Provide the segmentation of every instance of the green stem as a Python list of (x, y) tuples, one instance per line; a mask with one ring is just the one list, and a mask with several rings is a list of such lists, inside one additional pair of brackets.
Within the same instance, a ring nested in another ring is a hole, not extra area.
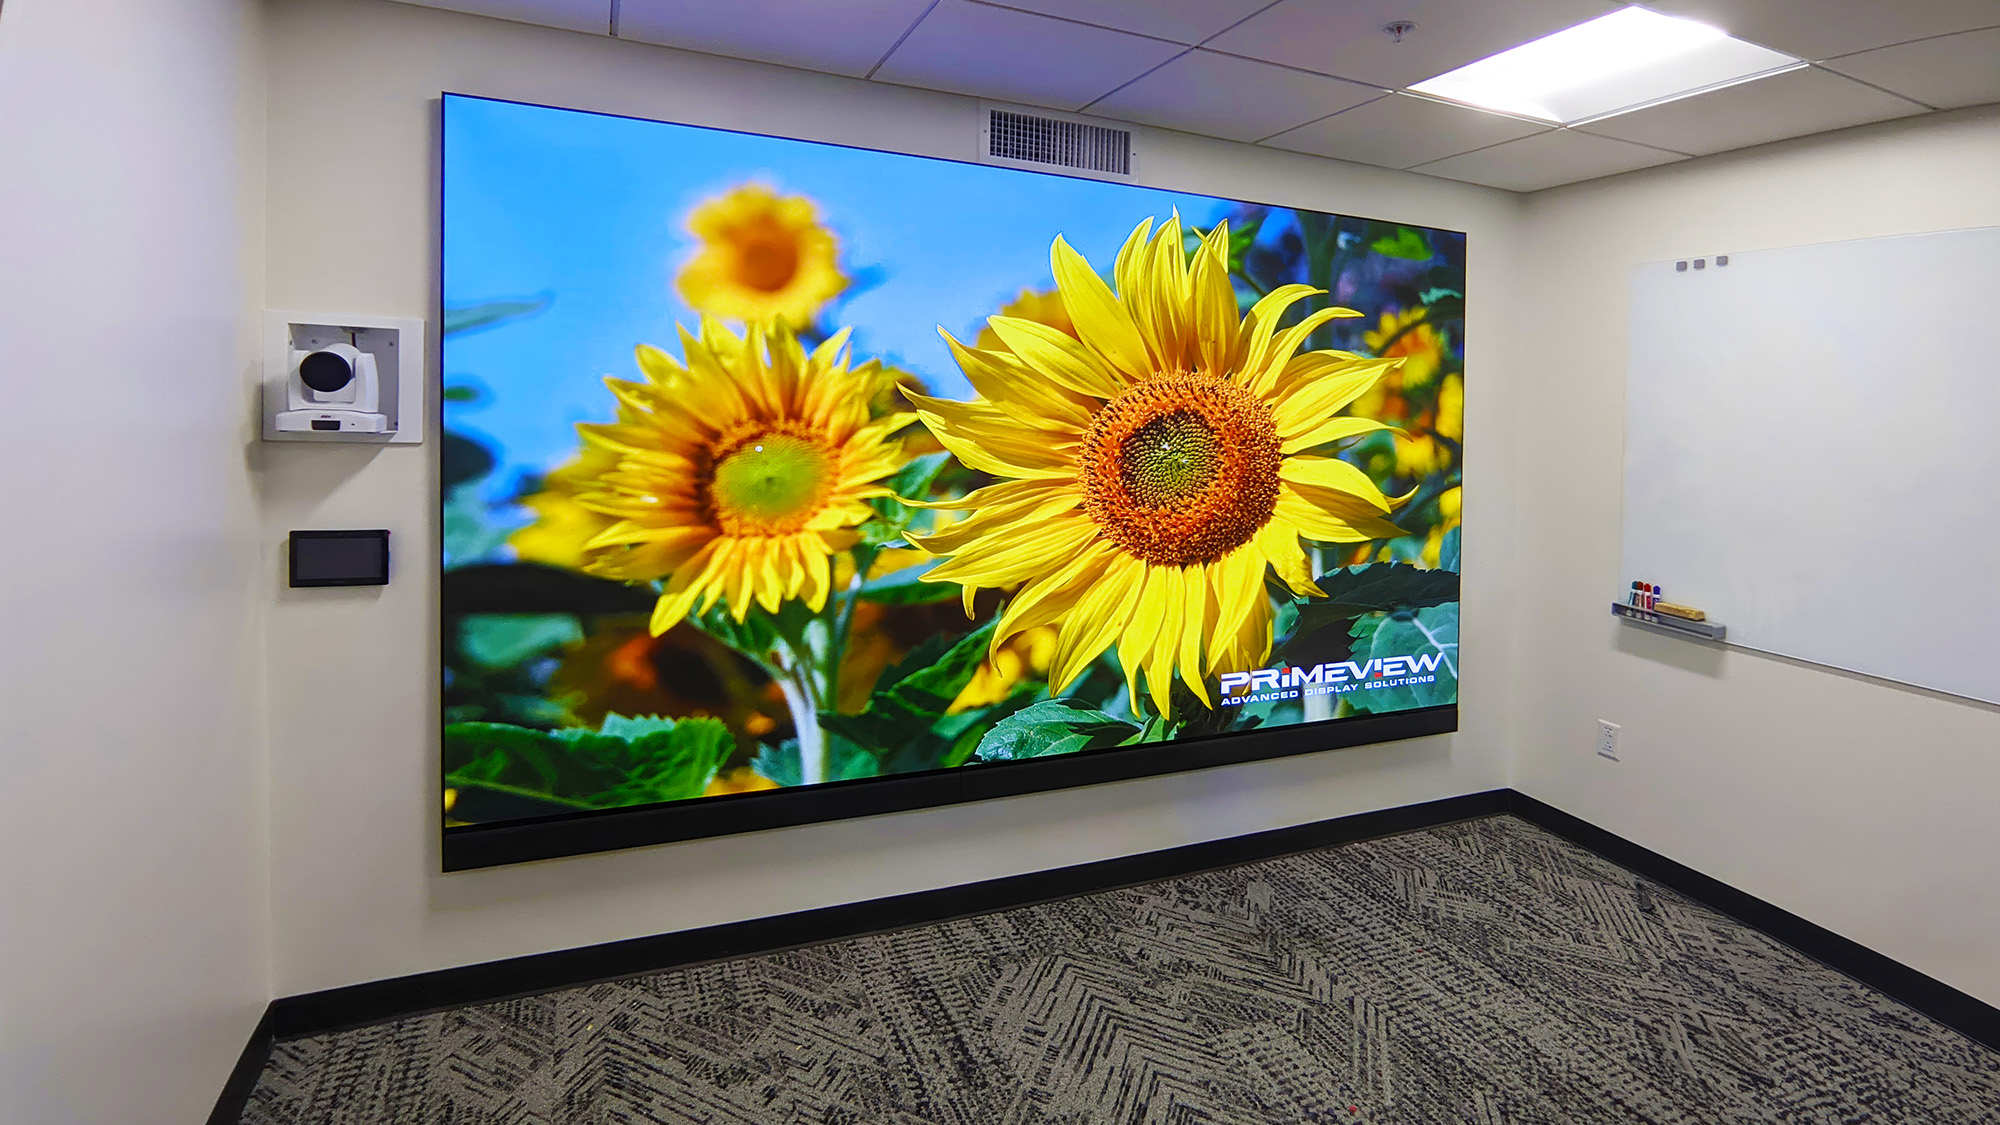
[(848, 642), (859, 599), (859, 592), (878, 552), (861, 547), (854, 552), (855, 572), (846, 591), (838, 600), (831, 639), (823, 661), (822, 672), (824, 687), (823, 696), (830, 707), (838, 697), (838, 680), (842, 659)]
[(792, 715), (798, 747), (801, 785), (814, 785), (829, 779), (825, 736), (818, 722), (819, 707), (812, 675), (808, 666), (792, 654), (781, 674), (775, 678)]

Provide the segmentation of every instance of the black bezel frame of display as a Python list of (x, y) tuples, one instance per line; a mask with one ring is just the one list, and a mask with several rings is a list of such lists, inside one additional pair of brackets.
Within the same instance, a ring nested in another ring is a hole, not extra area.
[[(451, 872), (934, 807), (1455, 732), (1458, 728), (1458, 705), (1452, 704), (1387, 713), (1369, 714), (1009, 762), (970, 764), (952, 768), (482, 824), (442, 827), (442, 870)], [(439, 99), (437, 166), (436, 314), (443, 323), (444, 182), (443, 109), (448, 99), (495, 102), (665, 124), (687, 123), (446, 91)], [(962, 164), (975, 162), (816, 141), (803, 142)], [(689, 124), (685, 127), (785, 140), (804, 139)], [(435, 751), (441, 797), (445, 785), (441, 723)], [(443, 395), (434, 395), (436, 432), (444, 433)], [(444, 333), (434, 333), (437, 369), (443, 371)], [(449, 639), (442, 628), (438, 636), (440, 669)], [(1025, 175), (1063, 175), (1057, 172), (1007, 167)], [(453, 624), (453, 615), (440, 604), (439, 623)], [(1422, 224), (1406, 224), (1463, 236), (1464, 232)], [(434, 563), (442, 583), (443, 553), (434, 551)], [(436, 504), (440, 522), (445, 498), (440, 489)]]

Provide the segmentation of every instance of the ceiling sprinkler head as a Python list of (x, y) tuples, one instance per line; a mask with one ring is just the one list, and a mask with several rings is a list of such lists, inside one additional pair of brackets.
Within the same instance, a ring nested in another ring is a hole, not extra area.
[(1416, 24), (1409, 20), (1396, 20), (1386, 25), (1383, 30), (1391, 38), (1392, 42), (1401, 43), (1405, 36), (1415, 30)]

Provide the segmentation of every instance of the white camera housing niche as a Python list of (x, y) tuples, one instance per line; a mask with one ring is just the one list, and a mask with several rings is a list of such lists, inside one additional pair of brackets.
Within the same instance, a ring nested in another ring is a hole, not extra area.
[(379, 444), (417, 444), (423, 441), (426, 338), (426, 323), (420, 318), (365, 317), (267, 312), (265, 334), (263, 438), (275, 441), (337, 441)]

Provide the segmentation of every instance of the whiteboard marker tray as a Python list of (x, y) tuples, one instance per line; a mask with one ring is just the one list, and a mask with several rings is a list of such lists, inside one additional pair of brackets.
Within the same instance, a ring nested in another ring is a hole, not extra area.
[(1720, 641), (1726, 638), (1726, 626), (1705, 621), (1695, 621), (1641, 609), (1623, 603), (1615, 602), (1610, 604), (1614, 615), (1642, 624), (1657, 627), (1676, 634), (1700, 639)]

